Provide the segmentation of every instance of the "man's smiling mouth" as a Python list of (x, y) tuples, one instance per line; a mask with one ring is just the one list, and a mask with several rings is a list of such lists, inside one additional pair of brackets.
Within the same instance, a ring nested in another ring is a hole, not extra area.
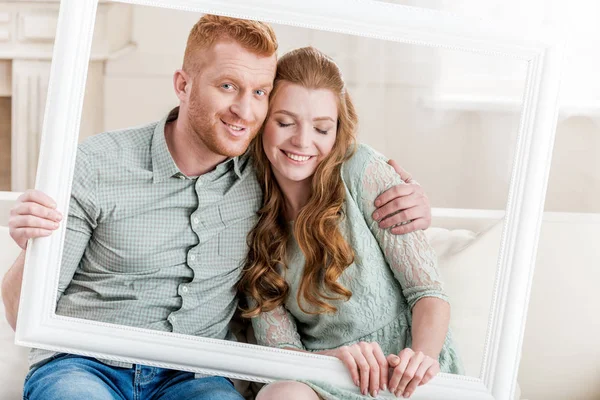
[(226, 123), (226, 125), (233, 129), (233, 130), (240, 131), (244, 129), (245, 128), (229, 124)]
[(247, 130), (246, 126), (242, 126), (231, 124), (230, 124), (222, 120), (221, 121), (228, 129), (230, 133), (234, 136), (242, 136)]

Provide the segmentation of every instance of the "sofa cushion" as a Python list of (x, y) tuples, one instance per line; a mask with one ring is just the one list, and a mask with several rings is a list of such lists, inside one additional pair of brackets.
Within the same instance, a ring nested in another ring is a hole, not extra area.
[(478, 377), (482, 366), (485, 341), (489, 323), (489, 316), (493, 292), (493, 287), (496, 276), (498, 257), (503, 221), (499, 221), (488, 230), (477, 235), (471, 231), (459, 230), (449, 230), (438, 228), (430, 228), (427, 232), (429, 240), (436, 252), (443, 281), (452, 306), (451, 317), (451, 328), (454, 340), (458, 351), (464, 364), (466, 375)]

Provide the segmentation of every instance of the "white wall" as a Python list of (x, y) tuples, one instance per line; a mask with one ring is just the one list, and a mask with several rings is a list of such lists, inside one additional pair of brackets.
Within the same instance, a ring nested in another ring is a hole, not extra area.
[[(443, 51), (401, 44), (275, 25), (282, 51), (305, 45), (314, 45), (333, 57), (340, 65), (359, 111), (360, 119), (359, 139), (400, 162), (426, 187), (433, 204), (437, 207), (501, 209), (505, 207), (518, 125), (518, 114), (492, 104), (491, 109), (483, 110), (477, 99), (493, 102), (495, 98), (518, 97), (523, 85), (525, 65), (485, 56)], [(135, 7), (133, 36), (138, 45), (136, 51), (107, 64), (105, 76), (105, 102), (104, 129), (110, 130), (144, 123), (161, 118), (177, 102), (172, 87), (172, 74), (181, 64), (187, 33), (199, 15), (146, 7)], [(600, 149), (600, 126), (585, 117), (574, 116), (560, 122), (557, 132), (557, 141), (546, 209), (550, 211), (581, 212), (600, 212), (600, 167), (594, 156)], [(464, 104), (465, 96), (474, 93), (475, 104)], [(467, 83), (469, 77), (474, 77), (475, 84)]]

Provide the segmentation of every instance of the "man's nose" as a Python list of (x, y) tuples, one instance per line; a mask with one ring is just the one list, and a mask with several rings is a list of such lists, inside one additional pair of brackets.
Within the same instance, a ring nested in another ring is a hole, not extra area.
[(236, 116), (242, 120), (247, 122), (252, 121), (253, 117), (252, 109), (251, 104), (252, 99), (250, 95), (242, 94), (244, 95), (240, 95), (232, 105), (230, 109)]

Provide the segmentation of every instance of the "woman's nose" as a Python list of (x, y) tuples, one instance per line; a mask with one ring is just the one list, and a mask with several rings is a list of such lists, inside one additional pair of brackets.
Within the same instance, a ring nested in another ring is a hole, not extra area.
[(293, 138), (292, 139), (292, 144), (297, 147), (300, 148), (307, 148), (310, 144), (310, 133), (308, 128), (304, 126), (302, 126), (296, 132)]

